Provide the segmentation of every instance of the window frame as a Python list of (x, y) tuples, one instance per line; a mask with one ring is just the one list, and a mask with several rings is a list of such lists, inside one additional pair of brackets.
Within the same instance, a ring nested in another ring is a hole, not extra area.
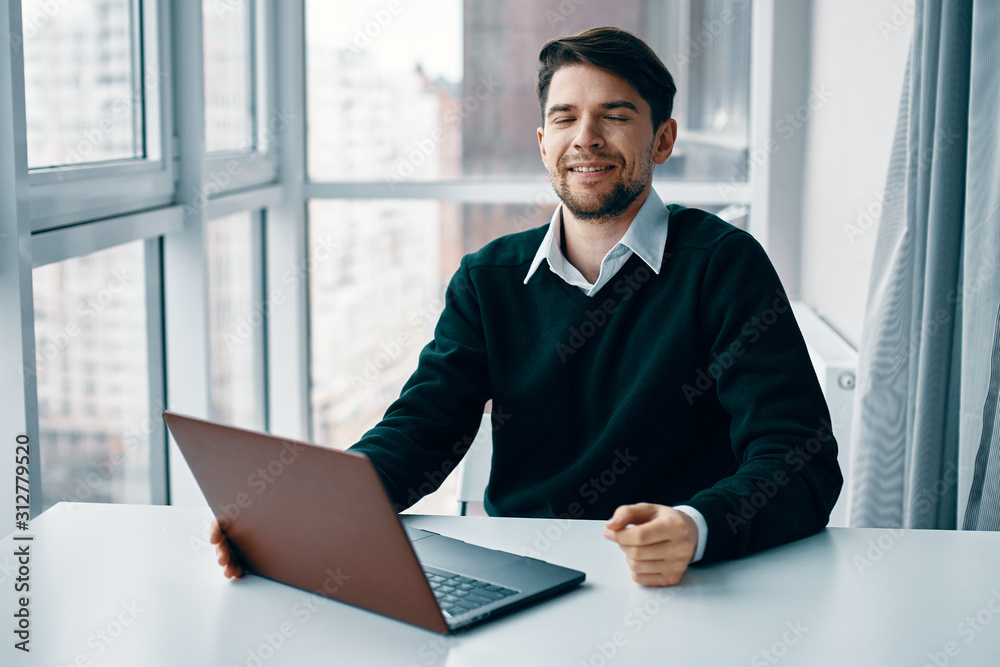
[[(276, 41), (275, 23), (276, 14), (280, 11), (275, 0), (249, 0), (250, 16), (250, 74), (248, 83), (250, 87), (252, 146), (248, 149), (205, 152), (205, 181), (202, 186), (201, 196), (210, 199), (246, 189), (274, 183), (278, 180), (278, 157), (276, 149), (275, 131), (271, 126), (271, 120), (275, 114), (280, 114), (276, 92), (277, 73), (275, 65)], [(266, 119), (262, 112), (267, 111)]]
[[(170, 41), (169, 3), (164, 0), (132, 0), (133, 14), (139, 20), (133, 21), (133, 95), (141, 94), (144, 135), (140, 137), (146, 156), (138, 158), (89, 164), (33, 169), (29, 171), (32, 232), (40, 232), (76, 223), (106, 218), (138, 210), (153, 208), (171, 203), (174, 195), (176, 149), (170, 129), (173, 125), (170, 67), (171, 56)], [(156, 72), (156, 85), (149, 85), (146, 74)]]
[[(148, 65), (138, 72), (158, 72), (157, 86), (143, 88), (147, 158), (31, 170), (27, 169), (24, 78), (0, 76), (0, 82), (10, 89), (13, 125), (6, 125), (15, 140), (13, 180), (0, 181), (2, 191), (13, 187), (16, 214), (11, 216), (25, 252), (18, 253), (19, 281), (0, 281), (0, 295), (14, 294), (23, 304), (16, 325), (20, 333), (14, 346), (27, 367), (34, 356), (31, 268), (86, 255), (125, 243), (143, 240), (146, 277), (150, 425), (150, 491), (153, 503), (199, 501), (186, 483), (191, 473), (172, 445), (159, 413), (168, 407), (207, 416), (208, 372), (179, 371), (181, 350), (193, 349), (194, 360), (202, 337), (207, 355), (208, 322), (192, 318), (195, 331), (189, 337), (176, 333), (187, 326), (187, 309), (207, 305), (207, 282), (203, 273), (187, 271), (204, 259), (204, 239), (195, 240), (209, 218), (245, 210), (255, 211), (254, 230), (259, 282), (257, 293), (262, 296), (265, 265), (263, 210), (287, 204), (284, 186), (276, 182), (280, 141), (256, 131), (262, 153), (254, 155), (253, 168), (246, 168), (223, 190), (189, 185), (204, 182), (213, 163), (224, 167), (233, 159), (246, 159), (247, 152), (204, 155), (204, 105), (184, 103), (177, 116), (173, 96), (203, 82), (201, 4), (175, 7), (161, 0), (132, 0), (142, 12), (132, 26), (143, 39), (135, 45)], [(274, 0), (253, 0), (262, 19), (255, 22), (255, 108), (276, 109), (277, 87), (274, 41), (277, 6)], [(12, 402), (35, 443), (38, 431), (37, 386), (29, 376)], [(31, 469), (35, 490), (32, 517), (40, 511), (42, 471), (36, 454)], [(265, 408), (269, 397), (266, 385), (269, 360), (258, 364), (261, 393), (256, 402)], [(20, 18), (20, 0), (0, 0), (3, 9)], [(23, 72), (23, 59), (11, 50), (10, 72)], [(169, 403), (168, 385), (175, 397), (186, 392), (191, 397)], [(12, 20), (10, 33), (19, 34), (20, 23)], [(257, 355), (271, 342), (262, 340)]]

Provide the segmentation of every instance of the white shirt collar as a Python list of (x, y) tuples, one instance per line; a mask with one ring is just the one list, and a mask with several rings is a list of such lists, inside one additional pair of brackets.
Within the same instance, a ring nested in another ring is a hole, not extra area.
[(601, 273), (596, 283), (591, 285), (563, 255), (560, 246), (563, 204), (559, 205), (554, 212), (547, 231), (530, 266), (524, 281), (526, 285), (543, 261), (547, 260), (551, 271), (571, 285), (575, 285), (591, 295), (603, 286), (630, 257), (632, 253), (637, 254), (657, 275), (661, 268), (668, 228), (669, 212), (655, 191), (651, 188), (648, 197), (616, 246), (612, 248), (602, 260)]

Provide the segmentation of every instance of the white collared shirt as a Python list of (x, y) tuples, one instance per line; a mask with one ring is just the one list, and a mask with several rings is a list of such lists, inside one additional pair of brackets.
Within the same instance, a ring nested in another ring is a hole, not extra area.
[[(569, 284), (578, 287), (588, 296), (592, 296), (611, 280), (633, 254), (637, 254), (656, 275), (660, 273), (668, 230), (669, 212), (656, 192), (650, 188), (650, 193), (621, 239), (603, 258), (599, 275), (595, 283), (591, 284), (564, 256), (561, 249), (563, 204), (559, 205), (553, 214), (547, 231), (530, 266), (524, 281), (526, 285), (544, 260), (548, 261), (549, 270)], [(696, 508), (683, 505), (673, 508), (690, 516), (698, 527), (698, 541), (695, 554), (691, 562), (699, 561), (703, 557), (707, 541), (708, 526), (704, 517)]]
[(669, 212), (656, 192), (652, 189), (627, 230), (619, 241), (603, 258), (598, 279), (592, 284), (565, 258), (561, 250), (563, 204), (559, 205), (551, 218), (548, 231), (542, 241), (523, 283), (528, 282), (543, 261), (547, 260), (549, 269), (566, 282), (579, 288), (588, 296), (592, 296), (611, 280), (633, 254), (637, 254), (657, 275), (660, 271), (668, 229)]

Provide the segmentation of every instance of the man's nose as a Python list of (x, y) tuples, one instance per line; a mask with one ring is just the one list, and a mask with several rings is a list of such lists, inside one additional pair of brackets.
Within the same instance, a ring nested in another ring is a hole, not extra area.
[(583, 149), (602, 148), (604, 145), (604, 140), (599, 127), (595, 120), (581, 119), (578, 133), (575, 138), (574, 143), (574, 147), (578, 149)]

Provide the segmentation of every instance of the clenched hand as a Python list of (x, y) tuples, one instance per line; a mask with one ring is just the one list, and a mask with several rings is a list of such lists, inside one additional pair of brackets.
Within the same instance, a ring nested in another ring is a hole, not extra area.
[(211, 543), (216, 545), (216, 549), (219, 564), (224, 567), (224, 573), (227, 578), (240, 578), (244, 572), (242, 567), (232, 553), (224, 534), (217, 520), (213, 519), (209, 540)]
[(604, 537), (617, 543), (625, 554), (634, 581), (644, 586), (657, 587), (677, 585), (695, 554), (698, 541), (698, 529), (693, 519), (686, 514), (667, 506), (648, 503), (619, 506), (606, 525)]

